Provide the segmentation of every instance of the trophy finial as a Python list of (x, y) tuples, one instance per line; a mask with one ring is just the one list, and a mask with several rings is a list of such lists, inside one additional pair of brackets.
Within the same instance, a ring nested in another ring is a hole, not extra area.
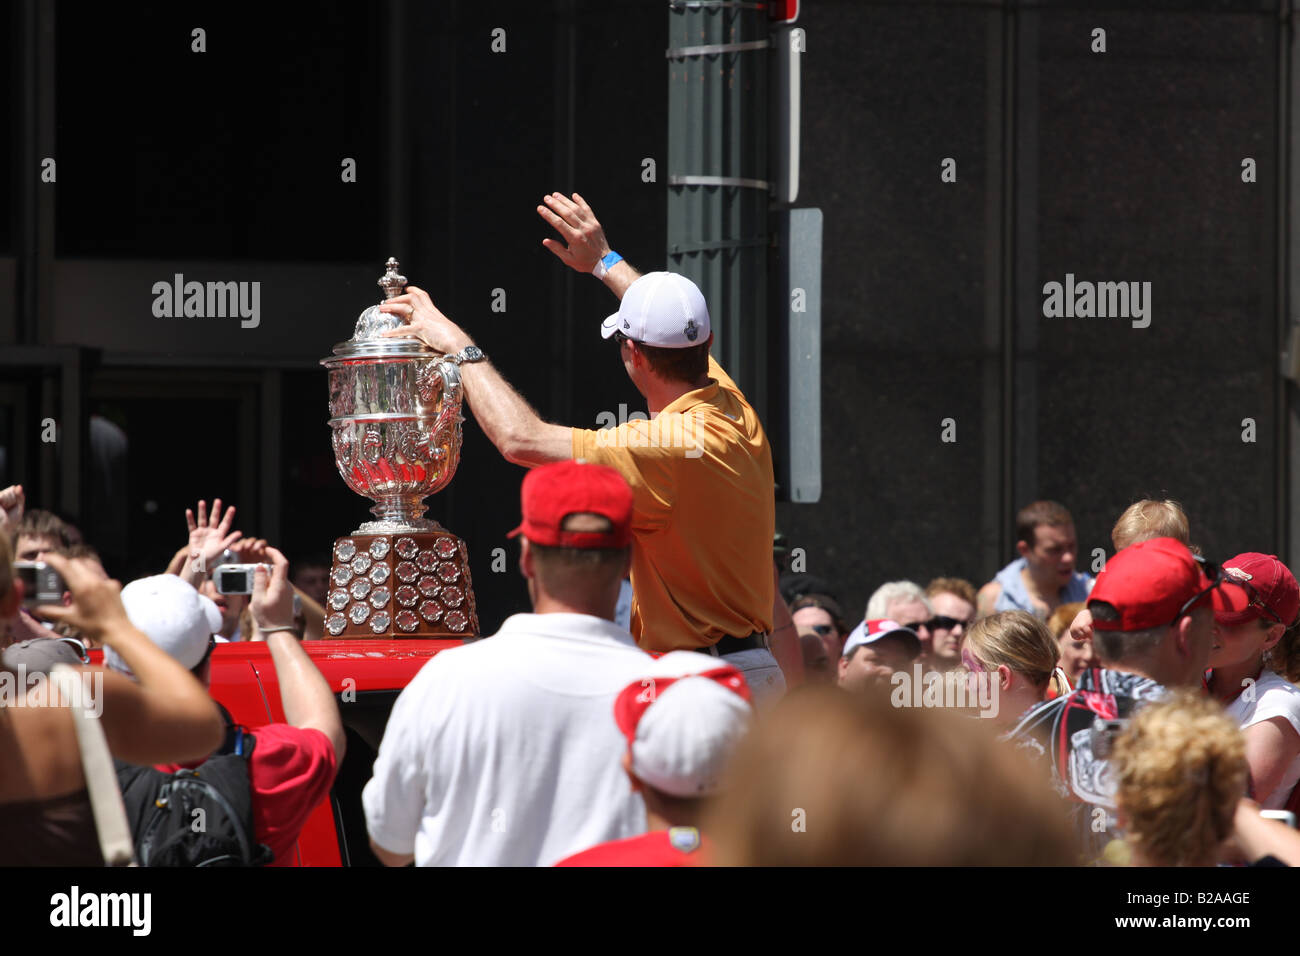
[(407, 283), (407, 278), (398, 272), (400, 264), (396, 258), (390, 257), (386, 263), (386, 274), (376, 282), (383, 289), (385, 299), (391, 299), (401, 294)]

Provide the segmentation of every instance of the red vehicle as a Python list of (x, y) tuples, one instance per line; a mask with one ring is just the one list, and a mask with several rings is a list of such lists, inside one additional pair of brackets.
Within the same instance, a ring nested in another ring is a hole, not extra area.
[[(404, 640), (328, 640), (303, 642), (303, 646), (329, 683), (338, 700), (347, 740), (346, 753), (328, 800), (317, 806), (302, 831), (296, 847), (296, 866), (381, 865), (370, 850), (361, 803), (361, 791), (370, 776), (391, 708), (400, 692), (427, 661), (440, 651), (463, 644), (461, 639), (408, 639)], [(236, 721), (254, 731), (259, 725), (285, 721), (277, 678), (267, 645), (261, 642), (219, 644), (212, 656), (210, 690), (213, 697), (228, 709)]]

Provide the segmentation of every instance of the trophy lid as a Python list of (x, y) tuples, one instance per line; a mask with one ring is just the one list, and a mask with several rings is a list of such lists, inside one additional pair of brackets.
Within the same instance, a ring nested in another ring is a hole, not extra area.
[[(332, 357), (320, 360), (327, 368), (342, 361), (361, 358), (408, 357), (426, 356), (432, 353), (421, 341), (413, 337), (383, 337), (384, 332), (402, 327), (405, 323), (398, 315), (381, 311), (377, 305), (372, 305), (363, 311), (356, 322), (353, 339), (334, 345)], [(384, 290), (384, 299), (389, 300), (401, 294), (407, 283), (407, 278), (399, 273), (400, 264), (396, 258), (387, 259), (385, 274), (376, 282)]]

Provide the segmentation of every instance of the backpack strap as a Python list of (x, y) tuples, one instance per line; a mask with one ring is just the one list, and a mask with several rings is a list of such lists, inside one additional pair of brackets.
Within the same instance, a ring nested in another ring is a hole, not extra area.
[(86, 689), (79, 679), (89, 672), (61, 663), (53, 667), (50, 676), (73, 716), (83, 769), (102, 855), (106, 866), (135, 866), (134, 848), (114, 765), (98, 715), (79, 695)]

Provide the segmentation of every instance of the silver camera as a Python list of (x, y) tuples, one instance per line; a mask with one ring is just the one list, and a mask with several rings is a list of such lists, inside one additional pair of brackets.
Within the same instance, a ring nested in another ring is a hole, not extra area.
[(13, 565), (24, 590), (24, 606), (29, 608), (47, 604), (60, 604), (67, 589), (64, 581), (57, 571), (45, 562), (17, 561)]
[(219, 565), (213, 569), (212, 578), (216, 590), (219, 594), (228, 595), (245, 595), (253, 593), (254, 577), (254, 571), (259, 565), (253, 562), (248, 564), (225, 564)]

